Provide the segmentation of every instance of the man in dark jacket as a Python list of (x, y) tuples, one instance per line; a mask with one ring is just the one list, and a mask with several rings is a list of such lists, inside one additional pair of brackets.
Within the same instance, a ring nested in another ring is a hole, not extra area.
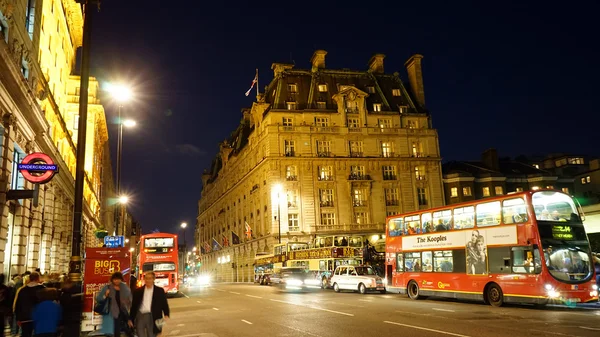
[(27, 284), (17, 291), (13, 309), (16, 316), (16, 320), (21, 323), (22, 337), (31, 337), (33, 330), (32, 313), (35, 306), (39, 301), (37, 295), (38, 291), (45, 288), (40, 282), (40, 277), (39, 273), (35, 272), (29, 276), (29, 281)]
[(169, 317), (170, 313), (166, 295), (163, 288), (154, 285), (155, 277), (154, 272), (147, 272), (144, 276), (145, 286), (137, 289), (133, 292), (133, 299), (131, 308), (129, 325), (133, 327), (133, 322), (135, 322), (138, 337), (153, 337), (162, 331), (162, 325), (157, 326), (156, 321), (165, 317)]

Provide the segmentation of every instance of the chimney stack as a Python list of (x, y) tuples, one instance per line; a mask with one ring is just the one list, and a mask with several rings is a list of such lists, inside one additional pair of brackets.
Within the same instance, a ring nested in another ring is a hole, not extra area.
[(421, 107), (425, 106), (424, 88), (422, 71), (421, 60), (423, 56), (419, 54), (415, 54), (404, 64), (407, 69), (408, 75), (411, 90), (417, 102)]
[(312, 68), (313, 73), (319, 69), (324, 69), (325, 67), (325, 57), (328, 53), (324, 50), (316, 50), (311, 58)]
[(384, 73), (384, 64), (383, 59), (384, 61), (385, 55), (383, 54), (374, 54), (376, 55), (372, 56), (368, 64), (370, 72), (371, 71), (374, 73)]
[(491, 148), (486, 150), (482, 153), (482, 159), (481, 159), (483, 163), (487, 168), (497, 171), (499, 171), (499, 161), (497, 153), (497, 149)]

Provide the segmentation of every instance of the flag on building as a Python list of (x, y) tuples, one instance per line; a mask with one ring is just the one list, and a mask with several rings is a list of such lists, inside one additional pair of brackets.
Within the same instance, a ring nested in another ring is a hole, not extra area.
[(247, 239), (251, 239), (252, 237), (252, 230), (250, 226), (246, 220), (245, 225), (245, 231), (246, 237)]
[(251, 86), (245, 94), (245, 96), (249, 96), (249, 95), (251, 91), (258, 82), (258, 69), (256, 69), (256, 73), (255, 77), (252, 82)]
[(205, 253), (207, 253), (211, 252), (211, 247), (208, 242), (204, 242), (204, 247)]
[(224, 247), (228, 247), (229, 245), (229, 240), (223, 233), (222, 238), (222, 246)]
[(212, 238), (213, 243), (212, 244), (212, 250), (215, 251), (216, 251), (222, 248), (222, 247), (219, 243), (215, 238)]
[(238, 235), (234, 232), (232, 230), (231, 234), (232, 232), (232, 243), (233, 245), (237, 245), (240, 244), (240, 239)]

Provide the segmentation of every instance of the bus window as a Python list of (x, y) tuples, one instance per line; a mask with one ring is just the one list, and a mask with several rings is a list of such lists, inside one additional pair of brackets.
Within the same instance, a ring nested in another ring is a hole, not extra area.
[(341, 247), (345, 247), (348, 246), (348, 242), (347, 237), (343, 236), (339, 236), (335, 238), (334, 243), (335, 241), (335, 246)]
[(431, 272), (433, 271), (432, 258), (432, 252), (430, 251), (425, 251), (427, 252), (422, 252), (422, 271), (425, 272)]
[(389, 235), (390, 237), (394, 237), (401, 236), (403, 231), (403, 219), (401, 218), (396, 218), (394, 219), (390, 219), (388, 223), (388, 227)]
[(454, 229), (466, 229), (474, 227), (474, 206), (470, 206), (466, 207), (454, 208)]
[(403, 254), (399, 252), (396, 256), (396, 272), (400, 272), (404, 271)]
[(351, 238), (349, 243), (350, 247), (362, 247), (362, 237), (358, 236)]
[(404, 232), (409, 235), (418, 234), (420, 233), (420, 230), (419, 215), (414, 215), (416, 216), (412, 216), (406, 217), (404, 219), (405, 230)]
[(501, 212), (501, 208), (500, 201), (496, 201), (494, 202), (483, 203), (478, 205), (476, 211), (477, 217), (477, 227), (484, 227), (498, 225), (500, 224)]
[(428, 233), (433, 232), (432, 217), (431, 213), (425, 213), (421, 215), (422, 233)]
[(436, 251), (432, 254), (434, 254), (434, 270), (437, 272), (452, 272), (453, 270), (453, 265), (452, 261), (453, 261), (452, 251), (450, 250), (448, 251)]
[[(536, 268), (536, 265), (541, 261), (534, 259), (534, 252), (528, 248), (522, 247), (513, 247), (512, 252), (512, 273), (525, 273), (532, 274), (537, 272), (537, 270), (542, 268)], [(539, 251), (535, 250), (537, 256), (539, 256)]]
[(413, 252), (409, 253), (405, 253), (405, 258), (404, 256), (405, 264), (405, 270), (408, 271), (412, 271), (417, 272), (421, 271), (421, 256), (420, 252)]
[(442, 211), (438, 211), (433, 213), (433, 223), (435, 227), (435, 231), (444, 231), (451, 230), (452, 228), (452, 214), (451, 210), (444, 210)]
[(503, 201), (503, 206), (502, 210), (503, 216), (503, 224), (523, 223), (528, 220), (525, 202), (522, 198), (515, 198), (513, 199), (508, 199)]

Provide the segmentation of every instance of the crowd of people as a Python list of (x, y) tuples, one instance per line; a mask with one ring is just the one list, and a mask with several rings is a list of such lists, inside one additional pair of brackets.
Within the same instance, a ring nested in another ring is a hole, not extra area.
[[(0, 330), (0, 337), (4, 337), (7, 329), (11, 332), (9, 336), (34, 337), (68, 337), (79, 336), (80, 326), (82, 319), (82, 294), (68, 278), (65, 274), (42, 274), (37, 270), (16, 276), (5, 285), (5, 275), (0, 273), (0, 322), (4, 322)], [(105, 336), (120, 336), (123, 332), (129, 337), (134, 337), (134, 330), (138, 337), (153, 337), (160, 333), (162, 326), (162, 319), (169, 316), (169, 308), (164, 290), (154, 285), (155, 276), (153, 272), (146, 273), (144, 277), (145, 286), (132, 291), (125, 282), (122, 274), (118, 272), (112, 275), (110, 280), (96, 296), (94, 312), (102, 315), (102, 324), (98, 333)], [(106, 312), (98, 312), (97, 307), (104, 307)]]

